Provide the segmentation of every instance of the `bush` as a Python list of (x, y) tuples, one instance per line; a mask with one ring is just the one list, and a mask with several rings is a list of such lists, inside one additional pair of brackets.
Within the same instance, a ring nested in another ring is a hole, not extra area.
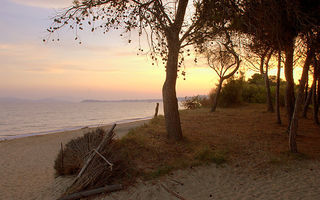
[(218, 101), (218, 105), (222, 107), (228, 107), (232, 106), (241, 105), (243, 102), (242, 95), (244, 82), (242, 78), (238, 79), (237, 79), (231, 78), (233, 79), (229, 79), (225, 85), (222, 88)]
[(264, 86), (263, 86), (252, 84), (245, 83), (243, 89), (242, 98), (244, 102), (251, 103), (265, 103), (266, 101), (266, 90)]
[(185, 97), (185, 99), (186, 100), (182, 101), (182, 106), (186, 109), (197, 109), (207, 105), (209, 101), (206, 97), (203, 97), (203, 98), (198, 95), (197, 96), (189, 97)]
[[(263, 76), (255, 74), (252, 78), (246, 81), (241, 77), (237, 79), (233, 78), (229, 79), (223, 86), (218, 100), (218, 106), (223, 107), (231, 107), (240, 105), (244, 103), (266, 103), (266, 88), (265, 88)], [(285, 92), (286, 82), (282, 81), (280, 83), (280, 106), (285, 106)], [(275, 78), (271, 76), (270, 85), (272, 100), (275, 105), (275, 93), (276, 87)], [(215, 94), (215, 90), (212, 90), (209, 95), (209, 102), (212, 102)]]

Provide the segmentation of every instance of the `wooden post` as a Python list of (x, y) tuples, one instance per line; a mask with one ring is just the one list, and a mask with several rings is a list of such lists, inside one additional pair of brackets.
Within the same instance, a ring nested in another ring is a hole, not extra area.
[(156, 105), (154, 117), (155, 119), (157, 117), (159, 108), (159, 103), (156, 103)]

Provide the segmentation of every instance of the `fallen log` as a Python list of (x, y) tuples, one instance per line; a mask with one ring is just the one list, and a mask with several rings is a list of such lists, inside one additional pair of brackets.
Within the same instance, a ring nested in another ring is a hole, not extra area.
[(110, 192), (117, 191), (122, 189), (122, 185), (120, 184), (116, 184), (118, 185), (108, 185), (104, 187), (88, 190), (75, 193), (59, 198), (58, 200), (74, 200), (90, 196), (106, 192)]

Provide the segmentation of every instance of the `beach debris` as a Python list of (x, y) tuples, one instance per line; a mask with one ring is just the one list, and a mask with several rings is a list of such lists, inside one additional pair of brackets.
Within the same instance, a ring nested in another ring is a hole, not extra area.
[(96, 129), (86, 133), (81, 137), (76, 138), (71, 140), (71, 141), (64, 145), (64, 148), (61, 148), (60, 152), (59, 152), (55, 161), (54, 168), (56, 172), (56, 176), (71, 175), (78, 173), (90, 154), (92, 150), (98, 146), (106, 132), (106, 131), (100, 128)]
[(106, 161), (106, 162), (110, 167), (110, 171), (112, 171), (113, 164), (111, 163), (102, 155), (95, 149), (92, 150), (97, 154), (105, 161)]
[(112, 192), (117, 191), (123, 189), (122, 185), (121, 184), (118, 184), (114, 185), (109, 185), (102, 187), (94, 189), (83, 191), (71, 194), (58, 199), (59, 200), (74, 200), (95, 195), (106, 192)]
[(169, 180), (179, 185), (183, 186), (185, 184), (172, 178), (169, 178)]
[[(101, 142), (96, 149), (96, 152), (100, 152), (98, 151), (103, 147), (104, 147), (111, 142), (112, 138), (114, 137), (114, 133), (113, 131), (116, 126), (116, 124), (114, 124), (107, 134), (104, 136)], [(74, 180), (72, 185), (74, 185), (77, 180), (78, 180), (87, 168), (88, 166), (95, 157), (96, 154), (95, 153), (91, 153), (91, 154), (87, 160), (85, 164), (82, 168), (81, 170), (77, 176)]]
[[(121, 183), (125, 185), (128, 184), (128, 175), (136, 172), (131, 170), (132, 165), (125, 152), (121, 151), (122, 147), (120, 142), (114, 138), (115, 135), (114, 130), (117, 124), (114, 124), (107, 132), (105, 129), (99, 128), (85, 134), (81, 137), (71, 140), (60, 152), (55, 162), (55, 168), (58, 175), (76, 175), (73, 181), (63, 194), (60, 199), (64, 199), (73, 194), (79, 193), (83, 195), (82, 191), (91, 191), (84, 194), (93, 194), (91, 190), (95, 192), (108, 192), (106, 185), (113, 185)], [(64, 163), (62, 167), (62, 158)]]
[(171, 190), (163, 184), (161, 182), (160, 184), (167, 192), (171, 194), (177, 198), (181, 200), (186, 200), (186, 199), (172, 190)]

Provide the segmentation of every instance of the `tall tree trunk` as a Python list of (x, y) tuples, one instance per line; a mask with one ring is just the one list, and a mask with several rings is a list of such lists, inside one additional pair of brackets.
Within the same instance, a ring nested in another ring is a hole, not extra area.
[(285, 75), (287, 84), (286, 87), (286, 95), (285, 99), (287, 115), (288, 119), (288, 130), (289, 130), (293, 113), (294, 111), (294, 105), (295, 101), (294, 88), (293, 69), (293, 65), (294, 47), (294, 43), (295, 39), (293, 37), (292, 39), (288, 45), (286, 46), (285, 51), (286, 58), (285, 63)]
[(211, 112), (215, 112), (216, 108), (217, 108), (218, 100), (221, 90), (223, 81), (225, 79), (221, 78), (220, 78), (218, 86), (216, 90), (216, 92), (213, 103), (211, 110)]
[(314, 81), (316, 80), (314, 80), (308, 93), (307, 99), (306, 99), (303, 110), (303, 115), (302, 113), (303, 118), (307, 118), (307, 114), (309, 106), (310, 105), (313, 93), (313, 89), (315, 84)]
[(271, 51), (268, 56), (267, 60), (266, 61), (266, 69), (264, 75), (265, 84), (267, 95), (267, 111), (270, 112), (274, 112), (273, 104), (272, 101), (270, 85), (268, 74), (269, 62), (272, 55), (273, 51)]
[(315, 124), (319, 125), (319, 120), (318, 116), (319, 104), (317, 96), (317, 87), (319, 91), (319, 84), (317, 84), (319, 77), (319, 72), (320, 70), (318, 64), (317, 66), (317, 62), (315, 59), (314, 64), (314, 85), (315, 83), (313, 90), (313, 117)]
[(174, 140), (182, 140), (182, 133), (179, 113), (178, 108), (178, 103), (176, 95), (176, 81), (177, 77), (178, 59), (179, 51), (180, 47), (178, 33), (173, 32), (170, 36), (172, 37), (168, 39), (168, 58), (166, 68), (166, 79), (164, 83), (162, 91), (165, 121), (167, 133), (168, 138)]
[(311, 64), (314, 53), (314, 49), (312, 45), (311, 48), (308, 50), (306, 59), (304, 65), (302, 74), (300, 82), (298, 94), (295, 102), (294, 111), (293, 113), (289, 131), (289, 147), (291, 152), (293, 153), (297, 153), (298, 151), (296, 142), (296, 138), (298, 127), (298, 117), (301, 111), (302, 107), (301, 105), (303, 100), (305, 84), (306, 84), (307, 75), (309, 70), (309, 67)]
[(276, 109), (277, 123), (280, 124), (281, 124), (280, 107), (280, 80), (281, 64), (281, 52), (279, 49), (278, 56), (278, 62), (277, 77), (276, 94)]
[[(318, 87), (317, 94), (318, 100), (317, 98), (318, 102), (318, 107), (320, 103), (320, 77), (318, 77)], [(317, 112), (318, 114), (319, 111), (319, 107)], [(318, 65), (318, 67), (319, 67), (319, 66)]]
[(182, 139), (182, 132), (179, 112), (178, 109), (178, 101), (176, 95), (176, 84), (178, 64), (179, 55), (179, 51), (181, 47), (181, 42), (179, 36), (183, 23), (188, 3), (188, 0), (178, 0), (178, 6), (175, 18), (175, 23), (171, 24), (170, 28), (166, 29), (166, 34), (168, 46), (168, 58), (166, 66), (166, 79), (163, 86), (162, 90), (164, 111), (167, 134), (168, 139), (177, 141)]
[(313, 89), (313, 115), (314, 123), (318, 125), (319, 125), (319, 120), (318, 115), (319, 105), (317, 95), (317, 87), (318, 83)]
[(305, 104), (306, 101), (308, 96), (309, 82), (309, 72), (307, 76), (305, 91), (304, 102)]

